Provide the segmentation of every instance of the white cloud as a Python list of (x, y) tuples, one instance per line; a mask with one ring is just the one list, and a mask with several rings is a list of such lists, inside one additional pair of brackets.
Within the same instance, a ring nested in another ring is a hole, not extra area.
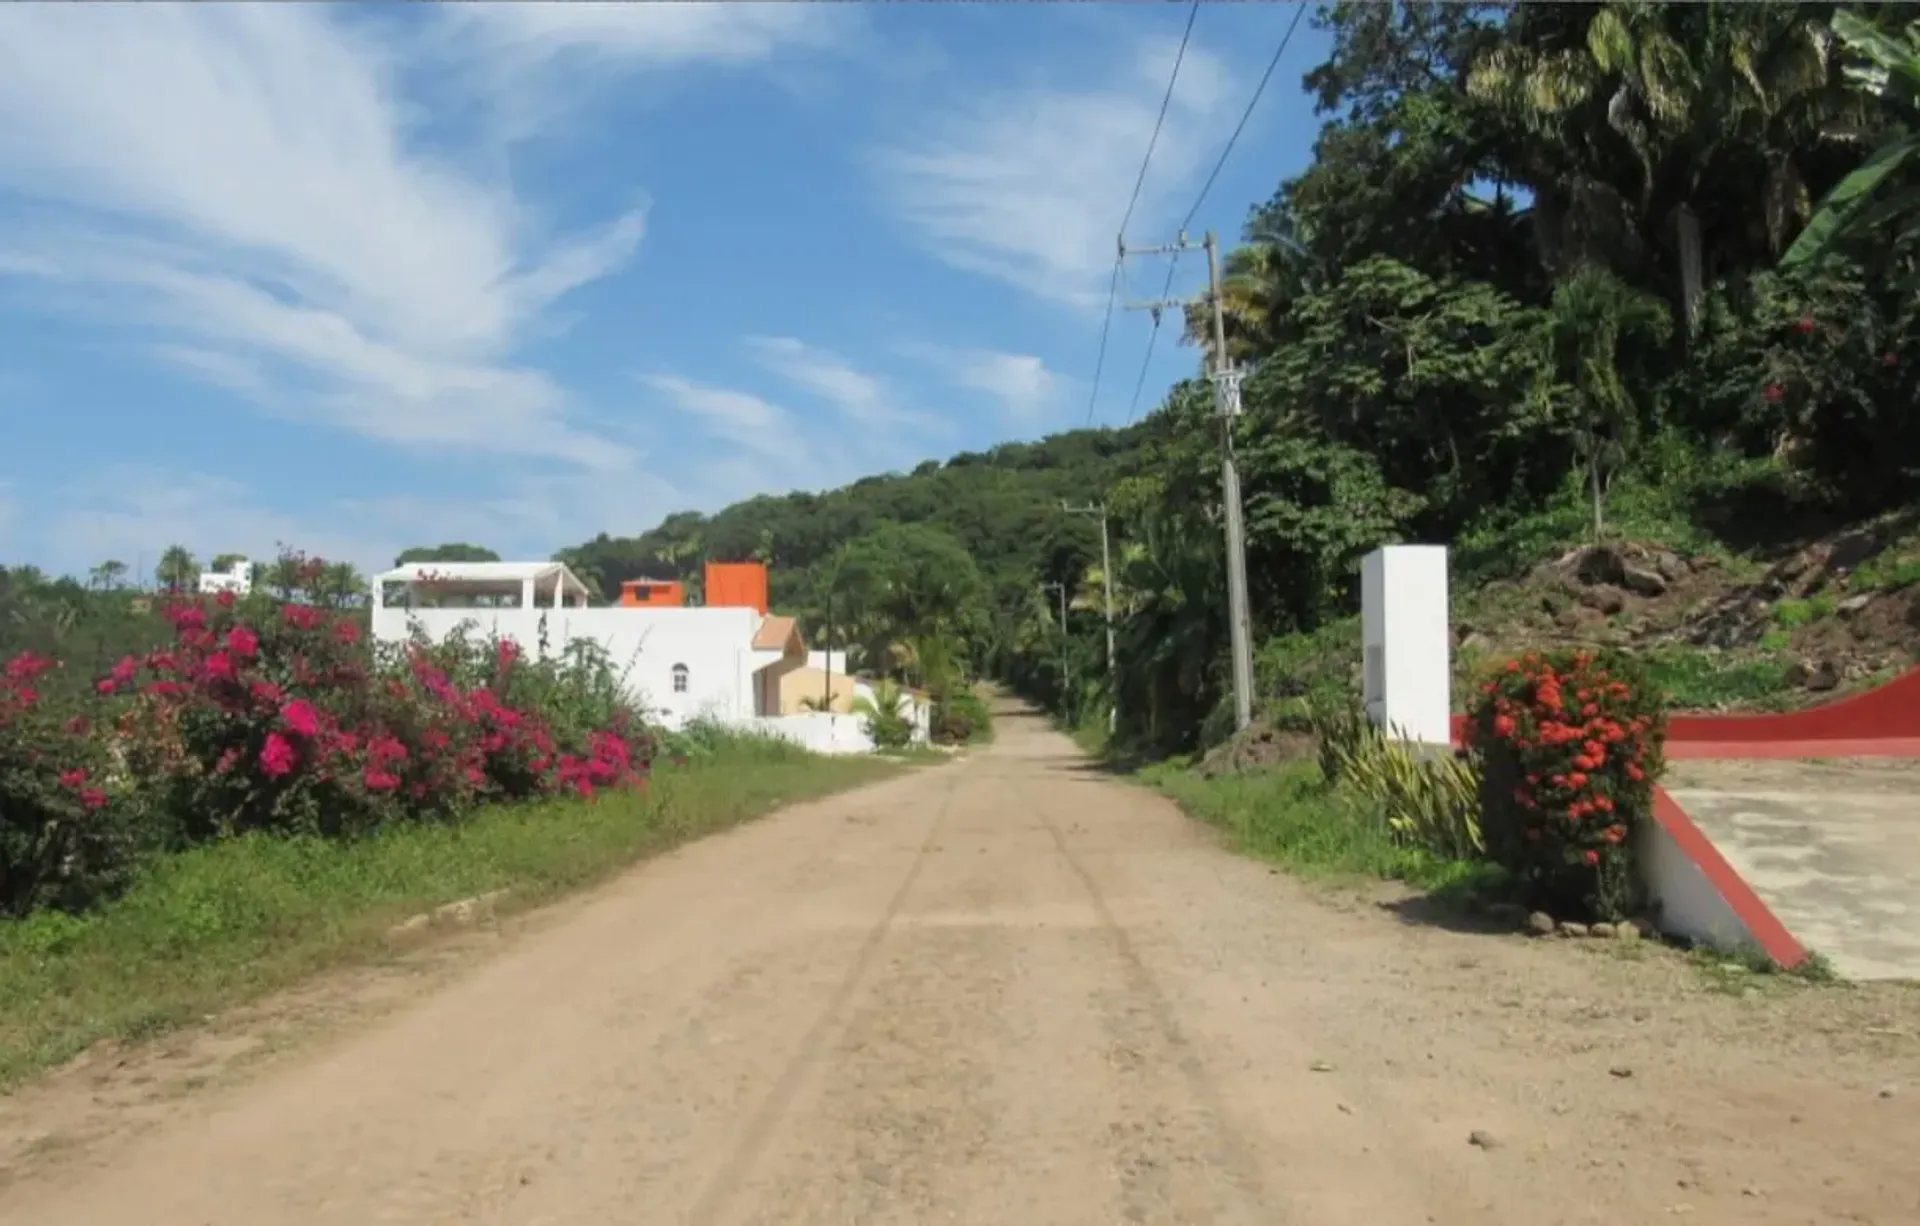
[(790, 337), (750, 337), (747, 343), (763, 365), (777, 375), (825, 400), (852, 424), (880, 427), (909, 427), (921, 430), (946, 431), (947, 423), (934, 416), (900, 407), (895, 392), (880, 378), (861, 370), (841, 357)]
[(513, 352), (557, 298), (622, 266), (642, 239), (645, 213), (637, 206), (586, 232), (555, 234), (541, 227), (508, 185), (443, 161), (418, 145), (410, 101), (398, 93), (388, 47), (372, 44), (362, 24), (323, 6), (44, 6), (0, 5), (0, 202), (11, 193), (17, 206), (0, 246), (0, 274), (46, 279), (111, 325), (132, 329), (170, 361), (229, 388), (276, 389), (274, 409), (313, 417), (392, 443), (556, 458), (606, 469), (631, 459), (621, 448), (571, 425), (566, 394), (548, 374), (516, 363)]
[(864, 20), (855, 5), (789, 3), (604, 3), (575, 0), (564, 3), (477, 3), (436, 5), (438, 47), (463, 68), (471, 99), (488, 110), (499, 138), (522, 139), (552, 127), (590, 95), (582, 87), (652, 68), (688, 64), (734, 67), (763, 64), (788, 51), (822, 50), (841, 44)]
[(663, 394), (674, 409), (699, 420), (710, 434), (753, 452), (776, 457), (790, 453), (797, 448), (798, 422), (788, 410), (748, 392), (699, 383), (671, 374), (642, 375), (641, 383)]
[(606, 3), (587, 0), (568, 3), (495, 3), (446, 6), (442, 13), (455, 38), (486, 49), (491, 54), (526, 63), (562, 59), (623, 65), (696, 61), (736, 64), (763, 61), (790, 46), (827, 46), (846, 30), (850, 15), (822, 5), (754, 3), (732, 4)]
[[(1096, 309), (1103, 303), (1116, 252), (1115, 236), (1151, 136), (1172, 63), (1173, 46), (1159, 42), (1139, 48), (1113, 81), (1082, 89), (1032, 86), (971, 98), (874, 159), (884, 198), (941, 259), (960, 269), (990, 276), (1047, 299)], [(1221, 142), (1229, 79), (1221, 60), (1195, 45), (1189, 46), (1128, 239), (1143, 246), (1169, 239), (1155, 228), (1175, 224), (1195, 174)]]
[(986, 394), (999, 402), (1006, 417), (1016, 422), (1030, 424), (1058, 403), (1063, 380), (1038, 356), (989, 349), (955, 348), (915, 343), (903, 348), (911, 355), (932, 363), (957, 385)]
[(621, 474), (622, 480), (583, 482), (563, 477), (514, 479), (487, 497), (441, 499), (411, 496), (324, 499), (310, 511), (295, 513), (272, 509), (262, 494), (285, 495), (282, 487), (266, 490), (228, 477), (138, 464), (119, 464), (53, 488), (47, 506), (64, 508), (21, 525), (15, 539), (36, 561), (57, 572), (79, 574), (108, 557), (150, 568), (166, 546), (183, 543), (204, 561), (219, 552), (240, 552), (257, 559), (271, 558), (282, 545), (332, 560), (348, 560), (368, 573), (386, 569), (401, 549), (458, 540), (484, 545), (514, 559), (541, 558), (603, 530), (634, 533), (685, 502), (685, 494), (670, 483), (635, 472)]

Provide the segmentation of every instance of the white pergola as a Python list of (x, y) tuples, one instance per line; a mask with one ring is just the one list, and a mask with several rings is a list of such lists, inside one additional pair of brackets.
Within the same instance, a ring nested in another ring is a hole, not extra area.
[(516, 607), (587, 607), (590, 590), (564, 564), (556, 562), (426, 562), (403, 565), (376, 576), (372, 585), (374, 609), (391, 607), (385, 598), (390, 584), (405, 592), (404, 607), (417, 607), (417, 595), (430, 594), (439, 607)]

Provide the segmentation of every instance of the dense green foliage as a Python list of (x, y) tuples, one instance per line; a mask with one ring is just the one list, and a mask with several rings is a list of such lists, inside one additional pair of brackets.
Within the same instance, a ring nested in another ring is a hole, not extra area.
[[(1358, 557), (1396, 538), (1454, 542), (1464, 582), (1504, 575), (1594, 533), (1638, 531), (1650, 506), (1677, 525), (1670, 535), (1753, 537), (1817, 512), (1860, 516), (1910, 499), (1920, 455), (1914, 247), (1898, 208), (1848, 216), (1819, 254), (1782, 271), (1779, 260), (1816, 212), (1872, 156), (1910, 141), (1911, 74), (1887, 58), (1910, 44), (1895, 6), (1811, 4), (1373, 4), (1343, 0), (1320, 10), (1334, 51), (1305, 77), (1326, 118), (1311, 164), (1251, 211), (1243, 246), (1228, 255), (1222, 300), (1229, 353), (1249, 367), (1238, 434), (1256, 636), (1303, 646), (1262, 649), (1262, 702), (1317, 686), (1313, 636), (1352, 623)], [(867, 479), (828, 493), (756, 498), (709, 516), (683, 512), (635, 538), (600, 537), (561, 555), (603, 584), (663, 570), (691, 577), (702, 559), (759, 557), (773, 564), (775, 603), (803, 615), (814, 638), (868, 647), (867, 666), (913, 678), (911, 643), (937, 624), (967, 658), (1073, 718), (1097, 714), (1117, 698), (1122, 737), (1173, 750), (1220, 736), (1226, 635), (1218, 476), (1219, 430), (1205, 381), (1182, 382), (1145, 421), (1121, 430), (1082, 430)], [(1112, 517), (1120, 667), (1108, 678), (1099, 621), (1098, 525), (1057, 505), (1104, 497)], [(912, 555), (973, 560), (940, 564), (938, 591), (850, 581), (848, 557), (900, 578), (928, 572)], [(1189, 340), (1207, 335), (1205, 304), (1189, 312)], [(1064, 629), (1049, 583), (1072, 592)]]

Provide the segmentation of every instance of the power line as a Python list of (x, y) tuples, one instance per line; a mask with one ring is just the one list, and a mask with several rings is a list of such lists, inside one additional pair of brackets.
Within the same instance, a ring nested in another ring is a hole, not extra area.
[(1193, 0), (1185, 27), (1145, 156), (1120, 228), (1122, 239), (1141, 194), (1152, 156), (1163, 126), (1200, 5), (1200, 0)]
[(1163, 126), (1200, 6), (1200, 0), (1193, 0), (1163, 98), (1131, 196), (1118, 231), (1116, 257), (1103, 321), (1087, 413), (1087, 426), (1092, 426), (1104, 364), (1114, 307), (1122, 274), (1125, 255), (1124, 236), (1143, 189), (1145, 179)]
[(1285, 53), (1306, 10), (1306, 4), (1300, 4), (1295, 10), (1293, 18), (1268, 64), (1232, 134), (1227, 142), (1180, 228), (1185, 229), (1191, 224), (1250, 119), (1270, 80)]
[[(1294, 15), (1235, 127), (1180, 227), (1182, 234), (1189, 228), (1227, 161), (1286, 51), (1306, 10), (1305, 3), (1295, 7)], [(1156, 310), (1153, 316), (1153, 324), (1129, 409), (1128, 425), (1135, 419), (1161, 324), (1161, 312)], [(1177, 249), (1171, 256), (1166, 281), (1160, 296), (1164, 300), (1170, 295), (1180, 253)]]

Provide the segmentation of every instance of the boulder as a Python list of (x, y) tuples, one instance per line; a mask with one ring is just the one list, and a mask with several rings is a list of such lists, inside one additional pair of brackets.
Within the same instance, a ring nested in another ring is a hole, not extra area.
[(1598, 545), (1582, 550), (1574, 567), (1574, 574), (1583, 585), (1592, 586), (1601, 585), (1618, 586), (1622, 583), (1626, 567), (1624, 561), (1618, 552), (1607, 546)]
[(1640, 596), (1650, 598), (1658, 597), (1666, 593), (1669, 587), (1668, 580), (1655, 570), (1631, 566), (1623, 567), (1621, 584), (1628, 591)]

